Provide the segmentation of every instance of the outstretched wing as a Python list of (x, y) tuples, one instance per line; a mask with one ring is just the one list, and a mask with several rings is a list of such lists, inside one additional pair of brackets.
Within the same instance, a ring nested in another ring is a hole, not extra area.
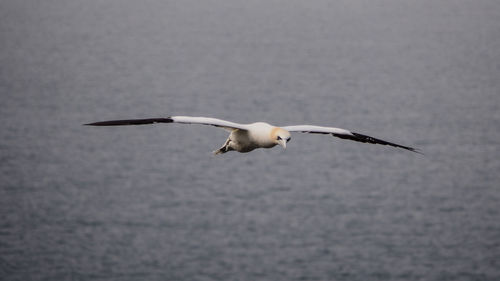
[(192, 124), (196, 124), (209, 125), (222, 128), (231, 131), (237, 129), (248, 130), (248, 125), (236, 123), (220, 119), (205, 117), (178, 116), (170, 116), (172, 117), (160, 118), (134, 119), (118, 120), (103, 121), (86, 124), (84, 125), (97, 126), (112, 126), (135, 125), (142, 125), (160, 123), (173, 123)]
[(347, 139), (359, 142), (386, 145), (400, 148), (408, 150), (413, 152), (420, 153), (417, 149), (410, 147), (390, 142), (365, 135), (349, 131), (344, 129), (331, 127), (327, 127), (308, 125), (296, 125), (292, 126), (286, 126), (281, 128), (291, 132), (298, 132), (318, 134), (330, 134), (333, 136), (343, 139)]

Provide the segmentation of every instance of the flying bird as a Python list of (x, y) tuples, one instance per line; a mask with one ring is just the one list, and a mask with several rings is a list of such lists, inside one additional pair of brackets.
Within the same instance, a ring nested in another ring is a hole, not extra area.
[(160, 123), (198, 124), (215, 126), (224, 129), (230, 133), (223, 146), (214, 152), (214, 154), (220, 154), (232, 151), (237, 151), (243, 153), (249, 152), (258, 148), (270, 148), (279, 145), (285, 148), (287, 144), (291, 139), (291, 132), (298, 132), (316, 134), (329, 134), (335, 137), (366, 143), (386, 145), (420, 153), (417, 149), (379, 139), (340, 128), (309, 125), (295, 125), (278, 127), (264, 122), (259, 122), (248, 124), (242, 124), (214, 118), (204, 117), (178, 116), (169, 116), (171, 117), (158, 118), (118, 120), (102, 121), (93, 123), (85, 124), (91, 126), (112, 126), (135, 125), (142, 125)]

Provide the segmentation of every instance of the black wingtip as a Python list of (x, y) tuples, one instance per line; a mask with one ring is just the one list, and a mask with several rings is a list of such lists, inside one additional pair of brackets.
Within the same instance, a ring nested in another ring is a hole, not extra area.
[(419, 149), (409, 147), (411, 148), (407, 149), (415, 153), (419, 154), (423, 156), (425, 156), (425, 154)]
[(419, 154), (424, 155), (420, 150), (415, 148), (402, 145), (394, 143), (379, 139), (369, 136), (353, 132), (351, 132), (351, 135), (343, 134), (338, 134), (332, 133), (333, 136), (338, 137), (343, 139), (347, 139), (360, 142), (367, 143), (375, 144), (386, 145), (403, 149)]
[(103, 121), (97, 122), (84, 124), (82, 125), (91, 126), (115, 126), (136, 125), (142, 125), (160, 123), (172, 123), (174, 119), (168, 118), (149, 118), (147, 119), (139, 119), (117, 120)]

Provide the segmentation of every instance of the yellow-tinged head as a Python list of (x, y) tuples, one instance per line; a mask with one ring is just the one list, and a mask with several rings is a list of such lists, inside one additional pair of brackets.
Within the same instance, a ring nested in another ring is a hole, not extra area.
[(286, 148), (286, 143), (291, 140), (290, 132), (288, 132), (288, 131), (278, 127), (274, 127), (271, 131), (271, 138), (275, 144), (277, 144), (283, 147), (284, 148)]

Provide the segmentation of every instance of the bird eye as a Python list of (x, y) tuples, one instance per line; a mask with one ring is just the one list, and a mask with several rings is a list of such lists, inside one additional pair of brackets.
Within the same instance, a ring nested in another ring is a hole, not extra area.
[(282, 138), (279, 136), (277, 136), (277, 140), (281, 140)]

